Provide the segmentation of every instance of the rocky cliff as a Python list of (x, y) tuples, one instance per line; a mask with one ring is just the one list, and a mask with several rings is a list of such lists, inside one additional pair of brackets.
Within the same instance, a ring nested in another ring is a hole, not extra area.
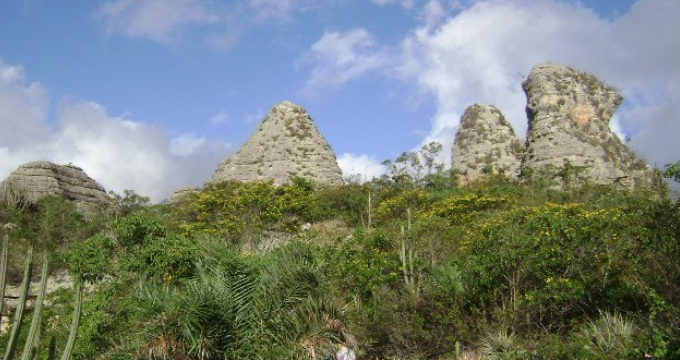
[(316, 127), (313, 121), (305, 109), (287, 100), (273, 107), (260, 126), (239, 151), (220, 165), (209, 182), (211, 183), (230, 180), (247, 181), (273, 179), (275, 184), (281, 184), (285, 183), (295, 176), (306, 177), (318, 183), (328, 185), (338, 185), (343, 183), (341, 171), (337, 163), (336, 157), (328, 143)]
[(609, 121), (622, 101), (622, 96), (592, 75), (580, 72), (568, 67), (551, 64), (539, 64), (533, 68), (523, 86), (527, 96), (528, 131), (526, 144), (527, 152), (523, 167), (535, 169), (550, 167), (561, 168), (567, 163), (576, 168), (581, 168), (585, 171), (584, 176), (592, 182), (604, 184), (618, 183), (626, 187), (643, 187), (652, 185), (658, 180), (653, 171), (642, 159), (637, 156), (610, 130)]
[(62, 195), (68, 199), (75, 201), (78, 207), (82, 209), (95, 205), (106, 203), (110, 201), (103, 187), (90, 177), (79, 167), (72, 165), (58, 165), (50, 162), (40, 161), (21, 165), (4, 180), (0, 184), (0, 199), (10, 203), (16, 203), (23, 202), (32, 203), (47, 195)]
[(501, 173), (512, 179), (517, 178), (524, 150), (524, 145), (516, 136), (510, 124), (496, 107), (489, 105), (476, 104), (467, 108), (461, 119), (460, 127), (455, 137), (452, 154), (452, 167), (458, 171), (464, 182), (474, 181), (486, 172)]

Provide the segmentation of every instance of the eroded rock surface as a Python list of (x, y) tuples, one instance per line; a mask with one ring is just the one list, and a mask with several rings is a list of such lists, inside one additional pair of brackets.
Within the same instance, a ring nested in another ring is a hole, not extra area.
[(11, 203), (25, 202), (33, 203), (43, 197), (50, 195), (61, 195), (75, 202), (80, 209), (86, 209), (96, 205), (106, 203), (110, 201), (103, 187), (90, 177), (80, 168), (74, 165), (59, 165), (44, 161), (39, 161), (21, 165), (4, 180), (0, 184), (0, 193), (4, 201)]
[(189, 197), (193, 194), (200, 192), (201, 189), (197, 187), (183, 187), (176, 190), (171, 197), (170, 202), (173, 203), (179, 202)]
[(460, 127), (455, 137), (452, 154), (452, 165), (454, 169), (458, 170), (464, 182), (471, 182), (477, 179), (484, 173), (501, 173), (512, 179), (517, 179), (525, 145), (516, 136), (510, 124), (496, 107), (489, 105), (475, 104), (467, 108), (461, 119)]
[(630, 188), (651, 186), (659, 181), (653, 170), (641, 159), (637, 156), (610, 130), (609, 121), (622, 101), (622, 96), (592, 75), (580, 72), (568, 67), (551, 64), (540, 64), (534, 67), (523, 85), (527, 96), (527, 112), (529, 120), (526, 146), (528, 150), (522, 167), (530, 169), (563, 168), (567, 163), (574, 167), (583, 169), (585, 178), (596, 183), (607, 184), (617, 183)]
[(337, 163), (336, 157), (328, 143), (316, 127), (313, 121), (305, 109), (291, 102), (285, 101), (273, 107), (260, 126), (239, 151), (220, 165), (209, 182), (213, 183), (221, 181), (249, 181), (273, 179), (275, 184), (282, 184), (287, 182), (293, 177), (298, 176), (308, 178), (318, 183), (328, 185), (339, 185), (343, 183), (341, 171)]

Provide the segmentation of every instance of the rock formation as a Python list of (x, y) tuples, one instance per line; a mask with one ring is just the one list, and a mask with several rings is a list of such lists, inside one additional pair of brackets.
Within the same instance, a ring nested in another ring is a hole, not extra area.
[(608, 184), (617, 183), (630, 188), (651, 186), (659, 180), (653, 170), (623, 144), (617, 136), (610, 130), (609, 123), (610, 119), (622, 101), (621, 95), (592, 75), (580, 72), (567, 67), (551, 64), (540, 64), (534, 67), (523, 85), (527, 96), (527, 111), (529, 122), (526, 145), (527, 151), (522, 170), (529, 169), (563, 168), (567, 163), (576, 168), (584, 168), (586, 178), (595, 183)]
[(191, 186), (189, 187), (183, 187), (176, 190), (172, 195), (169, 202), (172, 203), (176, 203), (188, 198), (193, 194), (200, 192), (200, 188)]
[(338, 185), (343, 183), (341, 171), (336, 161), (336, 157), (328, 143), (318, 130), (305, 109), (287, 100), (273, 107), (260, 126), (239, 151), (220, 165), (209, 182), (211, 183), (230, 180), (243, 181), (249, 181), (273, 179), (275, 184), (281, 184), (285, 183), (295, 176), (306, 177), (320, 184), (333, 185)]
[(457, 170), (465, 182), (472, 182), (485, 172), (501, 173), (512, 179), (517, 178), (524, 150), (524, 145), (516, 136), (511, 126), (500, 111), (495, 106), (476, 104), (467, 108), (461, 119), (460, 127), (455, 137), (452, 154), (452, 167)]
[(39, 161), (21, 165), (4, 180), (0, 184), (0, 199), (10, 203), (17, 203), (22, 202), (33, 203), (46, 195), (62, 195), (68, 199), (75, 201), (78, 208), (84, 210), (94, 205), (106, 203), (110, 201), (103, 187), (91, 178), (80, 168), (74, 165), (59, 165), (49, 162)]

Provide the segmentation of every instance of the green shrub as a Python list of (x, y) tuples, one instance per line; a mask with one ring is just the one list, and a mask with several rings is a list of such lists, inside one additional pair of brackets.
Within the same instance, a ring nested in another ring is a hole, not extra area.
[(178, 209), (178, 217), (187, 219), (179, 226), (187, 235), (201, 233), (220, 234), (267, 229), (282, 230), (294, 230), (303, 222), (310, 221), (317, 206), (317, 199), (313, 194), (308, 184), (300, 181), (280, 186), (275, 186), (270, 182), (224, 182), (212, 185), (208, 187), (195, 196), (195, 200)]
[(357, 295), (364, 299), (369, 299), (384, 286), (390, 287), (402, 283), (402, 271), (397, 248), (392, 238), (385, 231), (377, 231), (367, 234), (361, 231), (357, 231), (352, 239), (343, 243), (340, 249), (330, 249), (331, 253), (329, 256), (333, 265), (333, 276), (340, 280), (340, 287), (347, 290), (345, 294), (347, 301)]
[(69, 266), (72, 274), (78, 275), (84, 280), (88, 282), (93, 282), (101, 279), (105, 275), (111, 273), (113, 265), (112, 261), (115, 257), (115, 248), (113, 242), (108, 238), (102, 235), (98, 235), (81, 242), (74, 242), (70, 244), (67, 251), (63, 257), (65, 261)]
[(468, 287), (484, 305), (506, 309), (513, 323), (507, 325), (519, 325), (518, 321), (530, 320), (528, 326), (564, 326), (571, 317), (587, 315), (586, 309), (616, 307), (625, 308), (642, 301), (644, 295), (629, 276), (629, 264), (635, 260), (634, 242), (639, 232), (635, 225), (637, 219), (622, 208), (589, 210), (582, 204), (548, 204), (536, 207), (519, 207), (475, 224), (464, 241), (463, 248), (469, 254), (464, 265)]
[(429, 202), (427, 192), (421, 189), (414, 189), (397, 193), (395, 196), (389, 197), (380, 202), (376, 208), (375, 217), (378, 222), (385, 223), (389, 221), (399, 220), (403, 221), (407, 221), (407, 211), (409, 210), (414, 211), (424, 206)]
[(586, 358), (591, 359), (625, 359), (633, 357), (635, 348), (634, 343), (635, 327), (631, 320), (625, 318), (620, 314), (612, 314), (604, 311), (596, 320), (589, 322), (582, 327), (580, 335), (585, 341), (583, 348), (583, 352)]
[(488, 360), (509, 360), (524, 359), (526, 356), (526, 351), (520, 346), (519, 341), (515, 333), (503, 329), (497, 332), (488, 334), (480, 341), (480, 350)]
[(135, 247), (143, 246), (157, 239), (166, 237), (167, 233), (167, 228), (162, 222), (152, 215), (144, 212), (133, 214), (118, 221), (114, 226), (114, 234), (117, 245), (125, 249), (131, 249)]
[(318, 195), (318, 203), (317, 212), (313, 217), (314, 221), (336, 218), (340, 217), (345, 223), (351, 226), (366, 226), (368, 219), (368, 197), (371, 192), (373, 207), (380, 201), (380, 193), (369, 183), (364, 184), (348, 184), (338, 187), (333, 187), (319, 190)]

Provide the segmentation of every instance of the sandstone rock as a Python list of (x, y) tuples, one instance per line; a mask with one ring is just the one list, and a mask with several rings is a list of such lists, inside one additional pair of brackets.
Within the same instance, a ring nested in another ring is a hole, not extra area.
[(50, 162), (38, 161), (22, 165), (9, 175), (5, 180), (0, 183), (0, 199), (10, 203), (28, 202), (33, 203), (43, 197), (50, 195), (62, 195), (71, 200), (75, 201), (79, 209), (85, 210), (98, 204), (108, 203), (109, 199), (103, 187), (91, 178), (80, 168), (74, 165), (58, 165)]
[(184, 187), (176, 190), (171, 197), (170, 202), (173, 203), (179, 202), (192, 194), (196, 193), (200, 191), (200, 188), (196, 187)]
[(306, 177), (318, 183), (328, 185), (339, 185), (343, 183), (341, 171), (337, 163), (336, 157), (328, 143), (318, 130), (305, 109), (287, 100), (273, 107), (260, 126), (239, 151), (220, 165), (209, 182), (212, 183), (231, 180), (242, 181), (249, 181), (273, 179), (275, 184), (281, 184), (285, 183), (295, 176)]
[[(74, 280), (68, 271), (60, 270), (51, 275), (47, 278), (45, 290), (45, 295), (43, 303), (43, 307), (50, 307), (54, 304), (50, 295), (58, 291), (65, 289), (74, 289)], [(16, 310), (21, 293), (21, 283), (14, 285), (7, 285), (6, 289), (4, 313), (0, 323), (0, 333), (6, 334), (9, 329), (10, 319), (9, 314)], [(40, 285), (40, 280), (38, 276), (30, 282), (26, 305), (26, 309), (31, 309), (34, 305)], [(98, 284), (86, 283), (83, 289), (85, 294), (92, 294), (98, 286)], [(101, 282), (109, 282), (113, 279), (109, 276), (103, 278)]]
[[(68, 289), (73, 288), (73, 279), (67, 271), (60, 271), (47, 278), (45, 291), (46, 299), (44, 304), (48, 306), (51, 305), (48, 295), (62, 289)], [(5, 298), (6, 305), (9, 310), (13, 310), (17, 308), (19, 299), (21, 294), (21, 284), (17, 284), (15, 285), (7, 285), (6, 290)], [(40, 280), (38, 276), (30, 282), (26, 305), (28, 309), (32, 307), (35, 299), (37, 298), (37, 294), (40, 287)]]
[(527, 96), (527, 112), (529, 119), (526, 147), (528, 151), (521, 169), (561, 169), (567, 164), (585, 171), (584, 176), (592, 182), (603, 184), (617, 183), (629, 188), (654, 186), (659, 180), (652, 169), (626, 146), (619, 139), (610, 129), (609, 122), (612, 116), (622, 101), (622, 96), (592, 75), (576, 71), (568, 67), (551, 64), (539, 64), (533, 68), (523, 85)]
[(452, 167), (458, 170), (465, 182), (471, 182), (478, 178), (486, 171), (501, 173), (512, 179), (516, 179), (518, 174), (523, 154), (524, 146), (516, 136), (510, 124), (496, 107), (488, 105), (475, 104), (467, 108), (461, 119), (460, 127), (455, 137), (452, 155)]

